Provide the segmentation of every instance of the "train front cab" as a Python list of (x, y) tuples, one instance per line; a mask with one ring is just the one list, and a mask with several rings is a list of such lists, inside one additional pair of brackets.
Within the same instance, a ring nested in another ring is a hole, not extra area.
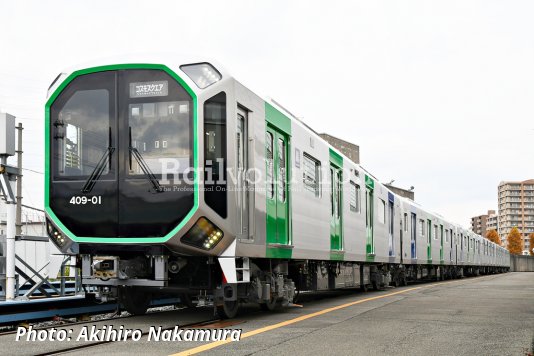
[[(228, 248), (236, 234), (232, 222), (240, 212), (227, 207), (239, 200), (227, 191), (225, 170), (239, 160), (232, 149), (227, 153), (227, 133), (239, 132), (238, 125), (227, 130), (227, 117), (236, 116), (235, 108), (228, 107), (227, 102), (232, 99), (231, 84), (209, 63), (196, 63), (171, 69), (160, 64), (133, 64), (102, 66), (79, 70), (59, 78), (46, 105), (46, 171), (45, 204), (48, 232), (51, 239), (62, 252), (78, 254), (84, 284), (110, 286), (167, 287), (173, 279), (172, 273), (184, 268), (192, 260), (186, 256), (197, 256), (202, 265)], [(206, 168), (206, 177), (199, 177), (198, 167)], [(242, 131), (242, 148), (246, 143), (246, 134)], [(247, 216), (244, 206), (241, 215)]]

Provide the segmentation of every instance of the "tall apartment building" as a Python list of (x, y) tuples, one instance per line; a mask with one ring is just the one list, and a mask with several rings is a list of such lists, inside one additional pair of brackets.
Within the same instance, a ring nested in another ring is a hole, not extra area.
[(524, 250), (526, 251), (530, 248), (528, 239), (528, 235), (534, 232), (534, 179), (523, 181), (513, 181), (501, 182), (498, 187), (498, 200), (499, 204), (498, 209), (499, 213), (498, 222), (498, 232), (504, 245), (507, 245), (507, 237), (510, 231), (513, 227), (517, 227), (522, 234), (524, 241)]
[(495, 213), (495, 211), (493, 211), (493, 214), (489, 214), (487, 220), (486, 227), (486, 231), (488, 232), (492, 230), (494, 230), (498, 231), (498, 214)]
[(476, 216), (471, 218), (471, 230), (477, 234), (485, 237), (487, 232), (487, 231), (491, 230), (488, 227), (488, 221), (490, 216), (495, 216), (495, 211), (493, 210), (488, 210), (488, 213), (483, 215)]

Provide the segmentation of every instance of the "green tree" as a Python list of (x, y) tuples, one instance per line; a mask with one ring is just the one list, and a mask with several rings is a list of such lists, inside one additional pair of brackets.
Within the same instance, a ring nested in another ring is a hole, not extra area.
[(492, 242), (498, 245), (501, 245), (502, 243), (500, 238), (496, 230), (493, 229), (493, 230), (488, 231), (486, 235), (486, 238)]
[(523, 250), (523, 243), (522, 236), (517, 227), (514, 227), (510, 232), (507, 239), (508, 243), (508, 250), (510, 254), (517, 255), (521, 255)]

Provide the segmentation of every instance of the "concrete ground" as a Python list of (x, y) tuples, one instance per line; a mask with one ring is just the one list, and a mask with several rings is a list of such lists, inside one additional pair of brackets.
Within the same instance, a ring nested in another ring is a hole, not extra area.
[[(180, 352), (225, 355), (309, 355), (314, 354), (345, 355), (526, 355), (532, 348), (534, 341), (534, 273), (510, 273), (436, 283), (430, 283), (366, 293), (354, 292), (341, 293), (330, 297), (303, 302), (303, 306), (286, 308), (272, 313), (259, 312), (257, 307), (247, 307), (232, 323), (212, 325), (218, 327), (242, 329), (242, 341), (229, 343), (203, 343), (180, 341), (147, 341), (145, 336), (138, 342), (129, 341), (104, 344), (74, 351), (68, 354), (94, 354), (119, 355), (144, 354), (167, 355)], [(147, 329), (151, 326), (183, 325), (194, 321), (197, 314), (199, 321), (208, 319), (211, 311), (198, 309), (193, 311), (170, 312), (160, 316), (147, 316), (128, 319), (114, 323), (130, 328)], [(40, 342), (14, 341), (14, 335), (0, 336), (0, 343), (3, 354), (34, 354), (63, 349), (73, 346), (73, 342)], [(103, 322), (96, 325), (111, 324)]]

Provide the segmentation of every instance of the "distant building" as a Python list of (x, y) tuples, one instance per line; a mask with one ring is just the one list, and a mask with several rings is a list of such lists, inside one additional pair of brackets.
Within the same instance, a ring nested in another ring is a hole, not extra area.
[(393, 186), (390, 184), (385, 184), (386, 187), (396, 194), (414, 201), (414, 192), (413, 187), (409, 190)]
[(495, 211), (493, 210), (488, 210), (488, 213), (483, 215), (476, 216), (471, 218), (471, 230), (475, 233), (477, 234), (485, 237), (487, 233), (488, 230), (489, 232), (488, 226), (487, 228), (489, 216), (495, 216)]
[(492, 230), (494, 230), (498, 231), (498, 214), (495, 213), (495, 211), (493, 211), (493, 214), (489, 214), (487, 220), (487, 225), (486, 223), (487, 230), (488, 232)]
[(360, 163), (360, 155), (359, 146), (355, 144), (343, 140), (325, 133), (321, 133), (319, 136), (340, 151), (352, 161), (358, 164)]
[(522, 181), (509, 181), (501, 182), (498, 187), (498, 232), (505, 247), (507, 244), (506, 238), (513, 227), (517, 227), (523, 236), (525, 253), (530, 248), (528, 239), (528, 235), (534, 232), (534, 179)]
[[(352, 161), (360, 165), (360, 153), (359, 146), (350, 142), (346, 141), (325, 133), (321, 133), (319, 136), (340, 151)], [(409, 199), (414, 200), (414, 194), (413, 187), (409, 190), (393, 186), (389, 184), (385, 184), (388, 189), (401, 196), (405, 197)]]

